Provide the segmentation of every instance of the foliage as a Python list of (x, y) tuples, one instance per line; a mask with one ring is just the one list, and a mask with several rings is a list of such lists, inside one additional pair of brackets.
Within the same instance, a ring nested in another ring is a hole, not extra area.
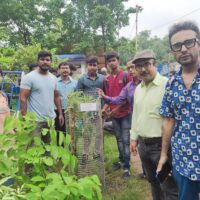
[(127, 60), (131, 59), (134, 55), (136, 51), (135, 48), (135, 42), (125, 38), (120, 38), (116, 44), (115, 43), (115, 47), (114, 49), (118, 51), (116, 52), (119, 52), (121, 64), (125, 65), (127, 61)]
[[(100, 183), (97, 176), (86, 177), (79, 179), (75, 176), (76, 162), (76, 157), (69, 152), (70, 136), (60, 132), (59, 145), (57, 145), (57, 133), (54, 128), (52, 120), (48, 122), (50, 129), (43, 129), (42, 135), (50, 134), (51, 140), (50, 144), (46, 144), (39, 138), (30, 133), (34, 131), (36, 127), (35, 114), (29, 113), (23, 118), (19, 119), (12, 116), (6, 119), (4, 125), (4, 132), (0, 136), (0, 142), (1, 146), (0, 155), (1, 156), (0, 163), (0, 175), (2, 179), (1, 181), (5, 183), (5, 178), (11, 178), (14, 180), (14, 184), (9, 187), (1, 184), (0, 187), (0, 193), (1, 197), (7, 195), (7, 199), (32, 199), (36, 200), (43, 199), (55, 200), (57, 199), (61, 200), (70, 199), (101, 199)], [(34, 140), (34, 145), (29, 145), (33, 142)]]
[(136, 166), (136, 159), (133, 159), (131, 163), (131, 176), (129, 180), (125, 180), (122, 176), (122, 171), (118, 170), (114, 172), (112, 167), (114, 162), (118, 161), (118, 150), (115, 135), (109, 132), (104, 132), (104, 150), (106, 174), (106, 191), (104, 194), (103, 199), (106, 200), (147, 200), (151, 199), (151, 194), (149, 185), (147, 180), (142, 180), (137, 177), (137, 173), (132, 165)]
[(151, 34), (152, 33), (148, 30), (144, 30), (146, 31), (142, 31), (138, 36), (138, 51), (146, 49), (151, 49), (155, 52), (157, 57), (157, 61), (160, 63), (166, 63), (173, 62), (174, 60), (173, 56), (170, 53), (170, 49), (168, 44), (168, 40), (167, 37), (161, 38), (159, 38), (155, 36), (152, 39)]
[(91, 52), (98, 52), (99, 48), (103, 48), (105, 50), (115, 42), (118, 31), (123, 26), (128, 25), (128, 15), (135, 12), (135, 9), (128, 9), (126, 10), (123, 4), (123, 0), (99, 0), (95, 1), (91, 0), (74, 1), (58, 0), (57, 1), (51, 0), (48, 1), (44, 0), (9, 0), (11, 1), (2, 0), (0, 10), (1, 14), (0, 19), (0, 26), (2, 33), (0, 36), (0, 42), (4, 45), (11, 45), (12, 47), (19, 48), (19, 45), (32, 45), (32, 38), (44, 48), (52, 49), (57, 47), (57, 53), (72, 52), (80, 52), (84, 53)]
[(20, 69), (26, 71), (28, 69), (28, 65), (35, 63), (37, 63), (37, 61), (36, 57), (39, 52), (41, 49), (41, 48), (40, 44), (36, 44), (36, 43), (32, 45), (26, 45), (28, 46), (22, 45), (20, 45), (20, 48), (15, 52), (14, 57), (14, 61), (13, 66), (14, 66), (18, 69)]

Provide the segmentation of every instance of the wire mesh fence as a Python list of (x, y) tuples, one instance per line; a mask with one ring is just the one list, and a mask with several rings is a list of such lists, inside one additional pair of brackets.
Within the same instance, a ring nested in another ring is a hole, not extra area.
[(73, 153), (77, 156), (78, 161), (77, 174), (80, 178), (88, 175), (98, 175), (103, 187), (105, 184), (104, 159), (103, 154), (103, 138), (102, 119), (100, 110), (101, 106), (101, 102), (95, 90), (88, 90), (86, 91), (77, 91), (68, 96), (68, 107), (66, 111), (66, 117), (67, 131), (71, 136), (71, 149)]

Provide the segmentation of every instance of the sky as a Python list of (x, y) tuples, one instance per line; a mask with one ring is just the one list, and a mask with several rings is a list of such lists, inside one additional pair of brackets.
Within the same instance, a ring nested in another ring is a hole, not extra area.
[[(133, 7), (138, 5), (143, 7), (143, 11), (138, 14), (138, 33), (144, 30), (151, 30), (151, 36), (157, 36), (161, 38), (168, 34), (169, 27), (175, 23), (180, 21), (187, 20), (191, 20), (196, 21), (200, 27), (200, 0), (130, 0), (124, 3), (126, 8)], [(131, 39), (135, 38), (136, 32), (136, 25), (135, 21), (136, 15), (131, 13), (129, 22), (129, 26), (123, 27), (119, 32), (119, 36), (122, 37), (122, 36)]]

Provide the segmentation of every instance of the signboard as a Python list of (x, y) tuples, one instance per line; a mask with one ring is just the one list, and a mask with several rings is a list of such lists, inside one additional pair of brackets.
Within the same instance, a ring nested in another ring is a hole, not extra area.
[(95, 103), (81, 103), (80, 106), (80, 110), (81, 112), (92, 111), (97, 111), (97, 104)]

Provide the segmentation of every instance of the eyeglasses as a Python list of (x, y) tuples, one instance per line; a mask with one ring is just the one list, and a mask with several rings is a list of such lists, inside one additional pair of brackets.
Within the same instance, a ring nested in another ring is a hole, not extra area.
[(135, 64), (135, 69), (138, 71), (142, 71), (143, 68), (145, 68), (145, 70), (149, 69), (153, 63), (149, 62), (144, 62), (146, 63), (140, 64), (141, 63)]
[(192, 38), (194, 39), (190, 39), (183, 41), (185, 42), (180, 42), (173, 44), (171, 44), (171, 50), (175, 52), (177, 52), (181, 50), (183, 45), (188, 49), (194, 47), (197, 41), (198, 42), (200, 41), (196, 38)]
[(134, 70), (135, 69), (135, 65), (134, 65), (127, 67), (127, 71)]

